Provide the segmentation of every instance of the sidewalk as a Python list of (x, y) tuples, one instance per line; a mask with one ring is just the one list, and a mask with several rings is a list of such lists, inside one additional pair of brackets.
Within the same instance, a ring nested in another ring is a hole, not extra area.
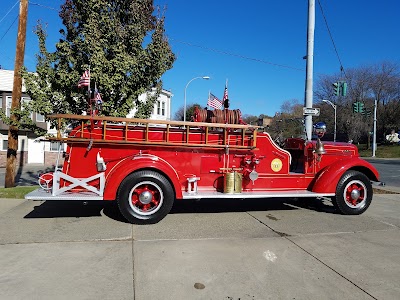
[(335, 213), (330, 205), (322, 203), (303, 207), (281, 199), (244, 201), (238, 200), (224, 201), (216, 206), (215, 201), (189, 201), (175, 206), (170, 214), (158, 224), (146, 226), (131, 225), (118, 218), (111, 207), (93, 203), (83, 207), (77, 203), (28, 201), (20, 199), (0, 199), (0, 299), (98, 299), (175, 300), (232, 299), (255, 300), (278, 299), (400, 299), (400, 204), (397, 195), (375, 195), (370, 208), (361, 216), (343, 216)]

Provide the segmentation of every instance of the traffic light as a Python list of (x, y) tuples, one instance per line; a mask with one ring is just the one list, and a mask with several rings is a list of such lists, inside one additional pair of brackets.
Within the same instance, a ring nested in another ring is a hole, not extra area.
[(353, 111), (354, 113), (358, 113), (359, 111), (359, 102), (355, 102), (354, 104), (353, 102)]
[(355, 113), (359, 113), (364, 114), (365, 112), (365, 107), (364, 103), (358, 101), (354, 103), (353, 104), (353, 112)]
[(340, 93), (341, 91), (341, 96), (345, 97), (347, 93), (347, 83), (343, 81), (342, 83), (341, 81), (341, 89)]
[(339, 81), (332, 84), (333, 85), (334, 95), (337, 96), (341, 96), (345, 97), (347, 93), (347, 83), (343, 81)]
[(339, 96), (340, 92), (340, 83), (338, 82), (336, 82), (331, 85), (333, 85), (334, 93), (335, 96)]
[(363, 114), (365, 111), (364, 103), (360, 102), (358, 102), (358, 106), (359, 106), (358, 108), (358, 112)]
[(363, 115), (368, 118), (371, 117), (372, 113), (371, 110), (367, 109), (363, 109), (365, 110), (362, 112), (362, 116)]

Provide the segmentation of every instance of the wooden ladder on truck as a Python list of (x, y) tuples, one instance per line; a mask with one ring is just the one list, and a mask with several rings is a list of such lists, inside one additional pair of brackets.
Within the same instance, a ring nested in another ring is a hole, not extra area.
[[(223, 148), (250, 150), (256, 148), (258, 126), (246, 125), (212, 123), (190, 122), (155, 120), (131, 118), (77, 115), (67, 114), (54, 114), (47, 117), (56, 120), (57, 128), (57, 137), (48, 137), (48, 140), (53, 141), (72, 143), (79, 142), (87, 142), (105, 144), (134, 144), (145, 145), (194, 147)], [(76, 131), (74, 136), (65, 136), (63, 128), (68, 124), (80, 124), (80, 129)], [(141, 138), (136, 138), (130, 137), (129, 130), (140, 130), (144, 132)], [(151, 139), (151, 132), (163, 130), (162, 139)], [(195, 141), (189, 137), (194, 133), (201, 133), (201, 138)], [(210, 138), (217, 133), (222, 135), (222, 139)], [(119, 132), (118, 138), (111, 134), (117, 129)], [(173, 134), (181, 136), (178, 140), (171, 138)], [(95, 128), (98, 133), (87, 134), (89, 129), (94, 132)]]
[[(246, 151), (255, 149), (257, 140), (257, 126), (213, 123), (187, 122), (111, 117), (75, 115), (69, 114), (56, 114), (47, 116), (56, 121), (57, 133), (55, 137), (47, 137), (48, 141), (67, 143), (86, 143), (90, 146), (94, 144), (111, 144), (116, 146), (129, 144), (134, 145), (165, 147), (178, 147), (215, 149), (226, 150), (230, 149)], [(105, 180), (104, 171), (87, 178), (76, 178), (64, 173), (56, 167), (54, 173), (43, 174), (39, 179), (39, 185), (43, 188), (29, 194), (27, 199), (36, 200), (103, 200)], [(71, 191), (76, 187), (82, 187), (88, 191), (77, 194)], [(197, 178), (190, 178), (190, 184), (196, 189)], [(94, 187), (89, 183), (94, 180), (99, 180), (99, 187)], [(75, 124), (69, 133), (63, 129), (70, 124)], [(71, 184), (64, 186), (60, 186), (61, 179)], [(61, 151), (60, 147), (58, 158)]]

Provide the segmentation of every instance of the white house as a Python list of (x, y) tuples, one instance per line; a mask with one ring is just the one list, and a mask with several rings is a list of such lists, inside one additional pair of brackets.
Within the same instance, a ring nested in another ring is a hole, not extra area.
[[(162, 90), (157, 100), (154, 105), (153, 111), (151, 115), (150, 119), (157, 120), (171, 120), (171, 99), (173, 95), (170, 91), (164, 90)], [(147, 97), (147, 93), (144, 93), (139, 96), (139, 101), (143, 101), (142, 102), (146, 101)], [(136, 108), (135, 108), (131, 110), (127, 116), (129, 118), (133, 118), (136, 112)], [(155, 93), (156, 89), (154, 87), (150, 93)]]
[[(58, 143), (39, 142), (40, 138), (28, 130), (19, 130), (17, 162), (20, 166), (27, 164), (37, 164), (50, 165), (55, 164), (59, 146)], [(12, 99), (13, 81), (14, 71), (0, 69), (0, 109), (4, 110), (9, 117)], [(172, 93), (166, 90), (162, 90), (154, 106), (150, 119), (161, 120), (171, 120), (171, 103)], [(8, 126), (0, 120), (0, 167), (5, 167), (8, 143)], [(37, 113), (31, 113), (32, 120), (40, 127), (47, 130), (50, 133), (55, 133), (55, 129), (50, 129), (50, 123), (45, 122), (44, 116)], [(31, 101), (30, 97), (26, 93), (25, 87), (23, 85), (21, 101)], [(139, 96), (139, 101), (146, 101), (147, 92)], [(136, 110), (133, 108), (127, 116), (129, 118), (133, 117)], [(151, 92), (155, 92), (155, 88)]]

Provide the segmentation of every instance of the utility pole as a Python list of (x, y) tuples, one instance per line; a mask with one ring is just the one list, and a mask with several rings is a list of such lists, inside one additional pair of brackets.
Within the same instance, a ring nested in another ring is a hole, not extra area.
[[(28, 0), (20, 0), (19, 21), (16, 48), (16, 53), (14, 70), (14, 74), (11, 109), (20, 109), (21, 105), (22, 83), (22, 78), (20, 72), (24, 62), (24, 56), (26, 40), (26, 30), (28, 7)], [(5, 187), (7, 188), (15, 186), (16, 160), (18, 145), (18, 124), (21, 118), (12, 112), (10, 116), (11, 122), (8, 134), (8, 144), (6, 168), (5, 181)]]
[[(306, 108), (313, 108), (313, 63), (314, 41), (315, 17), (315, 0), (308, 0), (308, 14), (307, 37), (306, 74), (305, 104)], [(305, 115), (305, 125), (307, 140), (310, 141), (312, 136), (312, 115)]]

